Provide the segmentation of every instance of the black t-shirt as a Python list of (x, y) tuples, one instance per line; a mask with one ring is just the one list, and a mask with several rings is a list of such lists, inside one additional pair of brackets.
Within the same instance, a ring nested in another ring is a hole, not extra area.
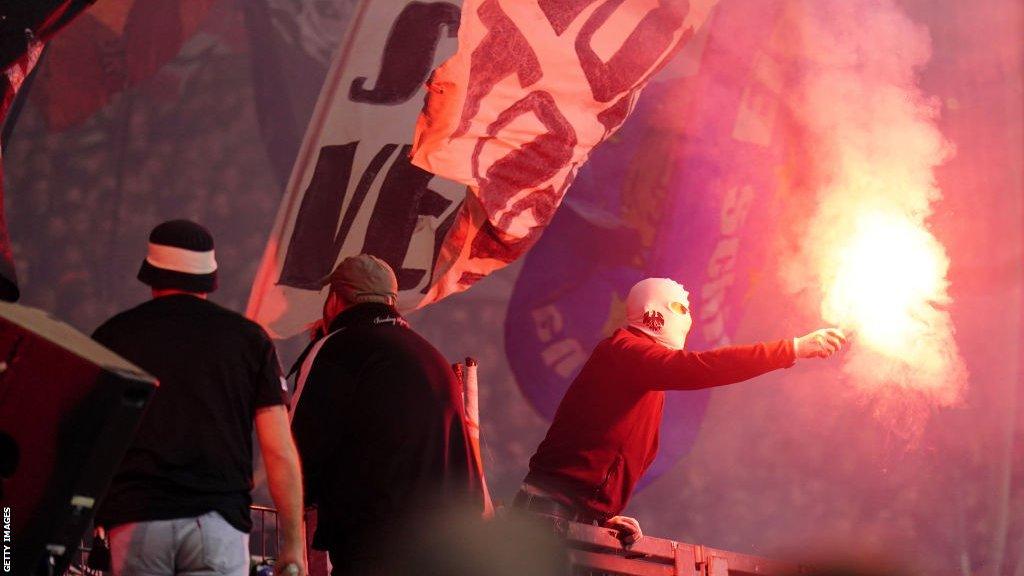
[(250, 512), (252, 480), (252, 435), (254, 414), (257, 408), (286, 404), (287, 396), (273, 343), (259, 325), (212, 302), (189, 295), (173, 295), (153, 299), (108, 320), (92, 335), (96, 340), (157, 377), (160, 384), (140, 423), (139, 428), (97, 513), (97, 524), (112, 526), (123, 523), (190, 517), (216, 510), (236, 528), (248, 532), (251, 528)]

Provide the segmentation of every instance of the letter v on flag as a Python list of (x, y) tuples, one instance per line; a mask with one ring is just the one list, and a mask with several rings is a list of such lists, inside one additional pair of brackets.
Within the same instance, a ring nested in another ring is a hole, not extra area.
[(321, 315), (324, 296), (319, 282), (344, 257), (368, 251), (390, 263), (399, 279), (400, 307), (410, 310), (428, 301), (437, 254), (465, 195), (465, 186), (436, 177), (408, 163), (412, 131), (424, 97), (423, 84), (436, 64), (455, 51), (459, 14), (458, 4), (364, 0), (355, 12), (348, 31), (337, 48), (290, 177), (250, 295), (247, 314), (278, 338), (294, 335)]

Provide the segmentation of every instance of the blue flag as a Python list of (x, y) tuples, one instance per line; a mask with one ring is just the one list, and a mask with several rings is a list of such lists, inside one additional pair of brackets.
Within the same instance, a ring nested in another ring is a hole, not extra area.
[[(779, 94), (766, 60), (758, 57), (771, 26), (741, 42), (735, 40), (738, 27), (756, 11), (769, 23), (778, 10), (767, 3), (722, 2), (710, 18), (704, 39), (694, 39), (695, 50), (682, 56), (648, 87), (631, 118), (615, 137), (596, 149), (546, 233), (527, 257), (512, 294), (506, 319), (506, 352), (522, 392), (542, 416), (551, 419), (563, 395), (597, 343), (625, 324), (624, 300), (632, 284), (646, 277), (671, 277), (689, 290), (694, 324), (687, 342), (688, 349), (701, 350), (728, 345), (743, 315), (745, 296), (759, 274), (764, 247), (762, 228), (770, 221), (769, 206), (781, 160), (774, 123)], [(643, 482), (651, 482), (689, 452), (700, 429), (711, 394), (710, 390), (667, 394), (659, 454)]]

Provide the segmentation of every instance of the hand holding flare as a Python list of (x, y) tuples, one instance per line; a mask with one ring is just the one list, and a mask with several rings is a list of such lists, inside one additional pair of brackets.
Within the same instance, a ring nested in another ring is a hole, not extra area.
[(826, 328), (817, 330), (800, 337), (794, 339), (794, 351), (797, 358), (811, 358), (815, 357), (826, 358), (839, 351), (847, 341), (846, 336), (839, 328)]

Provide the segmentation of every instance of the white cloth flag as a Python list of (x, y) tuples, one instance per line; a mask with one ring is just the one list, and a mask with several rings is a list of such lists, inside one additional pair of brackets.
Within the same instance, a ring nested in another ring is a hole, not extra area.
[(450, 2), (425, 3), (388, 0), (363, 0), (333, 59), (292, 173), (250, 295), (247, 315), (263, 325), (274, 337), (291, 337), (320, 316), (324, 298), (319, 282), (343, 257), (369, 251), (391, 264), (399, 279), (400, 308), (416, 308), (427, 298), (436, 255), (465, 195), (465, 186), (438, 178), (411, 165), (408, 160), (413, 129), (424, 99), (423, 85), (433, 67), (455, 50), (459, 15), (458, 5)]

